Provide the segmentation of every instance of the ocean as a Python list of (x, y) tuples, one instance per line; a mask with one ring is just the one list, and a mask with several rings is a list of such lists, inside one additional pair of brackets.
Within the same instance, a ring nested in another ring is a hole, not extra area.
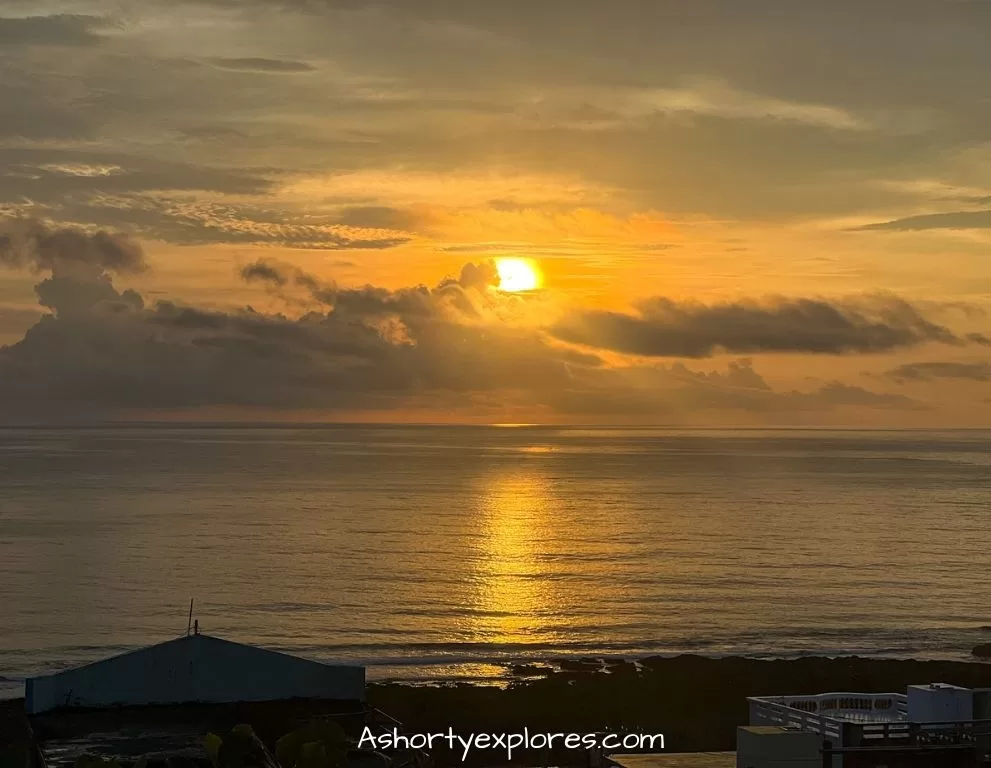
[(507, 662), (593, 656), (633, 658), (656, 654), (789, 656), (839, 654), (966, 660), (975, 644), (990, 640), (991, 610), (991, 432), (616, 429), (540, 427), (282, 426), (217, 425), (0, 430), (0, 696), (21, 696), (23, 676), (65, 668), (186, 633), (190, 598), (202, 632), (322, 659), (366, 663), (372, 679), (497, 681)]

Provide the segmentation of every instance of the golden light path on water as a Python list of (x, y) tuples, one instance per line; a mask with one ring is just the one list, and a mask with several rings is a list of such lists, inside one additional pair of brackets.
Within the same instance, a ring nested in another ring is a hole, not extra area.
[[(128, 648), (150, 645), (185, 629), (191, 596), (202, 632), (331, 662), (367, 664), (370, 679), (439, 680), (474, 678), (507, 680), (504, 663), (544, 662), (563, 657), (633, 656), (657, 653), (850, 653), (963, 660), (987, 634), (973, 600), (973, 574), (991, 567), (987, 544), (988, 433), (964, 431), (930, 435), (908, 432), (694, 430), (544, 427), (498, 428), (378, 426), (254, 427), (205, 427), (0, 430), (0, 484), (5, 539), (0, 549), (0, 583), (8, 585), (0, 635), (0, 693), (23, 695), (23, 676), (88, 663)], [(108, 456), (131, 481), (105, 483)]]
[(481, 501), (480, 516), (481, 550), (476, 567), (477, 589), (475, 594), (470, 629), (477, 641), (489, 643), (514, 643), (547, 642), (559, 639), (555, 633), (537, 629), (559, 609), (561, 598), (540, 555), (554, 517), (553, 498), (547, 486), (547, 480), (536, 473), (524, 472), (497, 478), (492, 481)]

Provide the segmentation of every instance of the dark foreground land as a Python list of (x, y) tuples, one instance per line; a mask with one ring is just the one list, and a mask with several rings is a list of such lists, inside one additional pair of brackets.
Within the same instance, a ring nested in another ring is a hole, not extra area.
[[(609, 674), (592, 671), (562, 671), (538, 680), (512, 684), (507, 690), (458, 684), (444, 687), (412, 687), (399, 684), (372, 684), (367, 691), (370, 703), (398, 718), (409, 732), (445, 731), (450, 725), (457, 732), (518, 732), (527, 726), (531, 732), (571, 733), (636, 731), (665, 734), (665, 752), (735, 749), (735, 728), (748, 722), (747, 696), (843, 692), (905, 692), (907, 685), (942, 682), (971, 687), (991, 687), (991, 664), (946, 662), (881, 660), (852, 657), (832, 659), (764, 660), (733, 658), (713, 659), (687, 655), (670, 658), (652, 657), (641, 662), (642, 670), (629, 663), (612, 667)], [(575, 762), (580, 755), (564, 753), (550, 756), (556, 763)], [(521, 754), (521, 760), (542, 763), (548, 755)], [(437, 753), (438, 764), (444, 764), (446, 756)], [(488, 756), (492, 762), (500, 762), (496, 753)]]
[[(747, 696), (836, 692), (904, 692), (908, 685), (941, 682), (973, 687), (991, 687), (991, 664), (881, 660), (852, 657), (769, 661), (741, 658), (712, 659), (694, 656), (679, 656), (608, 665), (603, 672), (600, 664), (567, 664), (568, 669), (512, 682), (505, 688), (455, 684), (439, 686), (414, 686), (398, 683), (375, 683), (368, 686), (368, 704), (402, 721), (404, 733), (489, 733), (568, 733), (635, 732), (665, 734), (665, 752), (734, 750), (736, 727), (748, 721)], [(108, 730), (135, 730), (144, 722), (169, 712), (170, 725), (196, 737), (218, 726), (228, 728), (237, 722), (248, 723), (269, 746), (285, 733), (316, 716), (341, 717), (341, 703), (296, 701), (238, 705), (193, 706), (53, 713), (34, 720), (34, 731), (50, 757), (78, 735), (89, 745), (98, 747)], [(19, 757), (25, 754), (22, 701), (0, 705), (0, 764), (25, 765)], [(586, 752), (561, 750), (515, 753), (514, 764), (587, 765)], [(467, 765), (505, 765), (505, 753), (497, 750), (471, 752)], [(461, 755), (436, 746), (432, 753), (436, 766), (461, 765)], [(152, 752), (158, 746), (148, 740), (137, 745)], [(541, 673), (534, 668), (518, 668), (516, 673)], [(346, 729), (354, 735), (359, 728), (357, 724)]]

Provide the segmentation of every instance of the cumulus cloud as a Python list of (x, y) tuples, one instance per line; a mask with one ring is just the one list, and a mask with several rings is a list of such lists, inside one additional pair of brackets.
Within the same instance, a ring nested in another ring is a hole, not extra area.
[(442, 312), (445, 306), (449, 306), (464, 316), (477, 317), (483, 305), (493, 305), (494, 297), (485, 290), (498, 284), (499, 278), (494, 262), (466, 263), (457, 277), (444, 278), (434, 289), (419, 286), (391, 291), (370, 285), (342, 290), (332, 281), (323, 280), (293, 266), (269, 260), (259, 260), (240, 269), (240, 275), (245, 281), (265, 284), (278, 295), (289, 298), (283, 289), (290, 285), (300, 287), (317, 303), (335, 308), (339, 312), (352, 312), (361, 315), (375, 315), (394, 314), (401, 317), (430, 315)]
[(0, 225), (0, 265), (10, 268), (28, 269), (35, 272), (50, 271), (56, 277), (63, 273), (72, 273), (83, 269), (88, 272), (109, 270), (121, 273), (140, 272), (146, 268), (142, 247), (126, 236), (101, 230), (91, 232), (71, 227), (53, 227), (33, 219), (14, 219)]
[(858, 299), (836, 300), (801, 298), (773, 298), (762, 301), (742, 301), (710, 305), (656, 298), (641, 303), (636, 314), (602, 311), (582, 311), (565, 318), (553, 328), (554, 335), (561, 340), (622, 353), (646, 356), (703, 358), (722, 352), (748, 354), (761, 352), (834, 354), (886, 352), (930, 342), (957, 345), (970, 341), (981, 343), (981, 336), (962, 338), (947, 328), (927, 319), (919, 308), (890, 294)]
[[(906, 397), (830, 382), (808, 392), (776, 391), (745, 357), (711, 370), (694, 370), (679, 361), (668, 365), (607, 365), (598, 355), (575, 349), (535, 326), (507, 321), (527, 298), (492, 290), (498, 278), (492, 262), (471, 263), (432, 286), (420, 285), (392, 290), (373, 285), (344, 287), (283, 262), (259, 260), (240, 269), (241, 279), (272, 291), (302, 294), (305, 310), (292, 316), (251, 310), (219, 311), (161, 301), (150, 306), (133, 290), (117, 291), (110, 275), (146, 268), (140, 248), (122, 235), (18, 221), (5, 225), (1, 264), (46, 275), (36, 287), (39, 305), (51, 310), (16, 343), (0, 349), (0, 412), (20, 418), (55, 420), (86, 414), (111, 415), (122, 412), (219, 406), (279, 409), (398, 409), (413, 401), (443, 408), (462, 403), (507, 402), (579, 418), (590, 415), (653, 418), (674, 412), (736, 411), (763, 415), (823, 411), (835, 408), (914, 409), (920, 405)], [(888, 318), (913, 316), (887, 299)], [(906, 326), (928, 328), (920, 319)], [(695, 342), (681, 345), (695, 351)]]
[[(872, 408), (915, 407), (910, 399), (833, 384), (808, 392), (775, 392), (746, 359), (732, 362), (722, 370), (695, 371), (682, 364), (612, 368), (595, 356), (557, 345), (534, 329), (477, 321), (485, 267), (478, 265), (431, 288), (417, 287), (395, 291), (374, 287), (332, 290), (325, 307), (295, 318), (252, 311), (224, 312), (161, 302), (147, 308), (134, 292), (118, 293), (105, 275), (89, 281), (42, 282), (39, 299), (56, 310), (32, 327), (20, 342), (0, 350), (0, 410), (9, 417), (49, 420), (150, 410), (220, 406), (287, 409), (396, 409), (414, 401), (442, 408), (468, 403), (515, 403), (577, 418), (592, 416), (650, 419), (675, 412), (735, 411), (762, 414), (821, 411), (848, 406)], [(300, 278), (305, 287), (310, 275), (291, 276), (273, 265), (253, 264), (243, 270), (247, 278), (285, 287)], [(328, 287), (314, 279), (314, 292)]]
[(49, 309), (59, 318), (81, 317), (91, 312), (116, 312), (122, 310), (143, 308), (143, 298), (131, 289), (120, 293), (113, 287), (109, 271), (121, 274), (142, 272), (147, 268), (142, 247), (124, 235), (101, 230), (89, 231), (71, 227), (55, 227), (32, 219), (13, 219), (0, 225), (0, 266), (49, 274), (35, 288), (39, 305)]
[[(533, 391), (567, 385), (569, 365), (593, 367), (599, 362), (593, 356), (553, 347), (531, 331), (458, 322), (462, 311), (474, 305), (457, 300), (466, 290), (454, 279), (431, 289), (421, 286), (393, 292), (373, 286), (337, 290), (300, 272), (296, 277), (329, 305), (294, 319), (248, 311), (226, 313), (160, 302), (150, 309), (115, 291), (104, 278), (60, 284), (61, 293), (51, 302), (51, 285), (39, 285), (41, 300), (57, 304), (59, 310), (30, 329), (22, 341), (0, 351), (0, 402), (31, 410), (55, 402), (107, 408), (165, 408), (220, 405), (310, 408), (339, 408), (373, 404), (395, 408), (402, 397), (420, 393), (482, 393), (518, 389)], [(276, 267), (255, 264), (243, 271), (248, 278), (277, 283), (289, 282)]]

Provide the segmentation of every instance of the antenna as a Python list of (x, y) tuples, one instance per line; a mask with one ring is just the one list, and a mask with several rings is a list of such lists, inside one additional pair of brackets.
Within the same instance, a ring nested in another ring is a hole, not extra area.
[(192, 620), (194, 599), (192, 597), (190, 601), (189, 616), (187, 626), (187, 637), (189, 636), (192, 630), (192, 626), (193, 618)]

